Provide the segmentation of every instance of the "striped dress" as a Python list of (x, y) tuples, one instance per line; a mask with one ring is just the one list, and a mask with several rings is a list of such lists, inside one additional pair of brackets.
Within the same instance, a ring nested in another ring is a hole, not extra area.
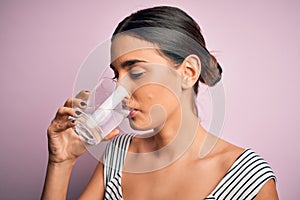
[[(214, 190), (204, 199), (209, 200), (217, 199), (222, 200), (228, 199), (233, 200), (244, 200), (253, 199), (257, 194), (263, 185), (270, 179), (276, 179), (272, 170), (266, 161), (252, 150), (247, 148), (236, 160)], [(104, 198), (107, 200), (123, 200), (121, 184), (122, 169), (128, 148), (133, 136), (130, 134), (125, 134), (116, 137), (107, 146), (104, 156), (104, 174), (105, 194)]]

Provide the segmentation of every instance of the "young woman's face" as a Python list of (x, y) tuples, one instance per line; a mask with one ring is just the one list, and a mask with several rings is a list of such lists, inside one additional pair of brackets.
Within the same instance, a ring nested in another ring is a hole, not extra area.
[(161, 128), (166, 122), (178, 119), (181, 111), (180, 106), (179, 97), (181, 93), (181, 78), (179, 69), (175, 70), (174, 65), (171, 61), (160, 53), (155, 45), (149, 42), (130, 36), (123, 35), (116, 38), (113, 41), (111, 49), (112, 61), (111, 65), (115, 72), (118, 83), (123, 85), (130, 90), (131, 96), (124, 100), (124, 104), (130, 109), (129, 120), (132, 128), (138, 130), (146, 130), (150, 129)]

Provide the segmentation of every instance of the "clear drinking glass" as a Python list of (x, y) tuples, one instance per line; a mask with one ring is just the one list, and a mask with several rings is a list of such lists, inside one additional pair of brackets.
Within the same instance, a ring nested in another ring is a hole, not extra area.
[[(116, 86), (114, 82), (110, 79), (104, 79), (100, 81), (99, 85), (95, 87), (94, 91), (92, 91), (88, 101), (88, 107), (84, 110), (77, 108), (75, 108), (81, 112), (80, 117), (76, 119), (76, 125), (74, 128), (75, 132), (83, 139), (83, 141), (90, 145), (96, 145), (104, 138), (113, 130), (118, 127), (123, 120), (129, 115), (129, 111), (122, 104), (123, 99), (129, 95), (127, 89), (121, 85)], [(103, 97), (107, 97), (107, 98), (103, 100)], [(100, 101), (100, 105), (98, 104)]]

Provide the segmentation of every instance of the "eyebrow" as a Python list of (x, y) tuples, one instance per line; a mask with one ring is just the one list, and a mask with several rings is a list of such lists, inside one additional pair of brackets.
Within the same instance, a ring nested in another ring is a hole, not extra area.
[[(147, 62), (145, 60), (131, 59), (133, 60), (128, 60), (121, 63), (121, 67), (124, 68), (129, 67), (136, 64), (137, 63), (143, 62), (143, 63)], [(110, 66), (112, 69), (116, 69), (115, 66), (114, 67), (111, 63)]]
[(129, 67), (137, 63), (143, 62), (147, 62), (143, 60), (133, 59), (134, 60), (130, 60), (124, 61), (125, 62), (121, 63), (121, 66), (122, 68)]

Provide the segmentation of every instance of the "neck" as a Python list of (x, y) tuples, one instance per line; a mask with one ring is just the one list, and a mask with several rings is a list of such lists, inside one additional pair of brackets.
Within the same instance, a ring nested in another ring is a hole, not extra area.
[(177, 160), (184, 155), (187, 151), (196, 153), (198, 155), (203, 140), (204, 140), (206, 133), (204, 129), (200, 125), (194, 109), (193, 100), (190, 95), (185, 95), (184, 98), (179, 99), (180, 101), (181, 107), (175, 110), (166, 121), (162, 129), (161, 129), (153, 136), (148, 138), (144, 138), (140, 144), (138, 150), (134, 151), (136, 153), (131, 153), (127, 154), (127, 159), (128, 161), (126, 165), (125, 171), (142, 172), (147, 172), (159, 169), (167, 166)]
[[(159, 130), (155, 135), (144, 140), (144, 149), (140, 152), (152, 152), (153, 156), (163, 160), (169, 161), (178, 159), (182, 155), (191, 147), (193, 143), (196, 144), (195, 146), (200, 147), (206, 132), (202, 128), (199, 123), (198, 118), (195, 112), (193, 101), (191, 95), (182, 95), (184, 96), (180, 99), (181, 105), (179, 108), (174, 111), (166, 121), (162, 129)], [(197, 142), (195, 143), (194, 142), (197, 137)]]
[[(199, 124), (198, 119), (194, 106), (194, 100), (190, 91), (186, 91), (187, 94), (183, 95), (179, 100), (181, 105), (169, 116), (161, 130), (157, 132), (157, 134), (153, 136), (152, 140), (155, 148), (155, 150), (165, 147), (169, 146), (173, 148), (178, 149), (176, 145), (178, 145), (177, 142), (182, 143), (187, 140), (192, 141), (194, 137), (197, 133)], [(175, 142), (176, 146), (171, 144)]]

